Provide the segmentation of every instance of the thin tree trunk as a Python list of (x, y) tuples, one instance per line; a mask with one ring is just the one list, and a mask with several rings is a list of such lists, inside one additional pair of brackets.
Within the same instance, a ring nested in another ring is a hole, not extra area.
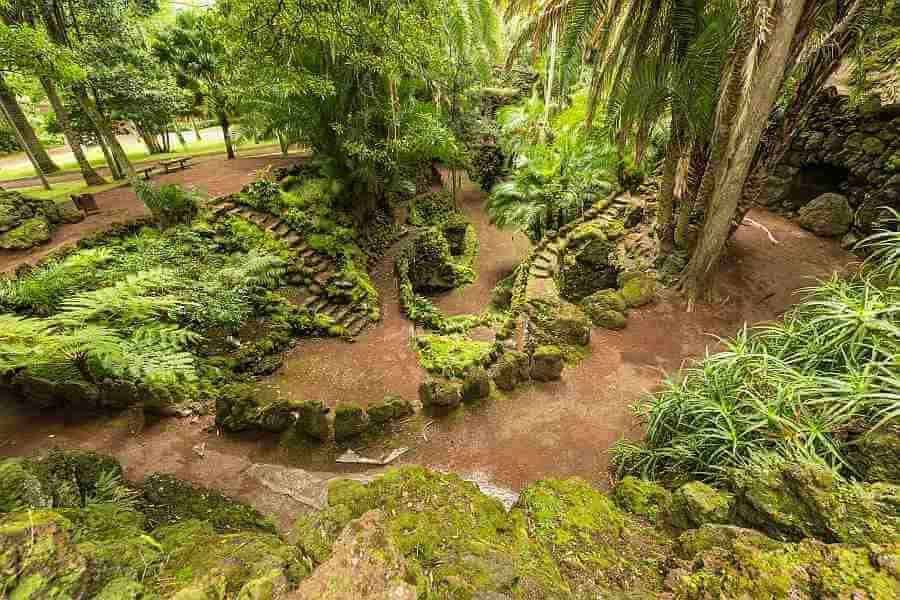
[(73, 90), (77, 100), (85, 112), (93, 123), (103, 139), (105, 139), (114, 160), (118, 165), (123, 176), (128, 177), (134, 177), (136, 173), (133, 166), (127, 156), (113, 131), (110, 123), (100, 111), (84, 89), (77, 88)]
[(556, 64), (558, 40), (559, 21), (556, 21), (551, 31), (550, 52), (550, 58), (548, 67), (547, 82), (545, 92), (543, 122), (543, 134), (549, 129), (550, 106), (551, 106), (554, 83)]
[(288, 151), (288, 145), (283, 135), (280, 132), (276, 134), (278, 139), (282, 155), (287, 157)]
[(160, 150), (159, 146), (154, 137), (148, 133), (146, 129), (136, 122), (133, 122), (133, 126), (145, 145), (149, 154), (158, 154)]
[(743, 189), (764, 128), (785, 77), (785, 71), (794, 37), (806, 8), (806, 2), (782, 0), (773, 7), (769, 30), (765, 40), (757, 39), (751, 41), (757, 45), (756, 53), (751, 53), (753, 65), (748, 74), (743, 68), (731, 70), (730, 78), (740, 77), (739, 96), (724, 95), (719, 101), (737, 102), (734, 118), (725, 122), (716, 135), (727, 139), (725, 150), (716, 166), (713, 192), (700, 238), (683, 275), (681, 284), (691, 304), (704, 292), (712, 272), (724, 249)]
[(69, 146), (78, 164), (85, 183), (90, 186), (101, 185), (106, 182), (89, 163), (84, 153), (80, 137), (71, 124), (69, 114), (58, 93), (54, 82), (46, 77), (41, 77), (40, 81), (45, 91)]
[(14, 131), (17, 131), (19, 136), (27, 146), (27, 150), (33, 155), (43, 173), (47, 174), (59, 171), (59, 167), (54, 163), (37, 137), (34, 130), (21, 108), (13, 90), (9, 88), (0, 73), (0, 103), (9, 122)]
[(22, 135), (4, 103), (0, 102), (0, 112), (10, 125), (18, 143), (22, 146), (23, 150), (31, 163), (45, 190), (50, 190), (51, 188), (48, 180), (31, 148)]
[(191, 115), (190, 118), (191, 123), (195, 136), (197, 142), (202, 141), (201, 135), (195, 119), (193, 115)]
[(174, 132), (179, 143), (182, 148), (182, 150), (186, 150), (187, 146), (187, 143), (183, 135), (180, 127), (178, 122), (174, 120), (173, 125)]
[(111, 152), (103, 136), (101, 136), (99, 132), (96, 132), (98, 141), (98, 145), (103, 153), (107, 165), (110, 170), (111, 177), (115, 180), (120, 180), (124, 178), (122, 171)]
[(662, 180), (657, 207), (657, 224), (656, 224), (660, 258), (665, 258), (674, 249), (674, 229), (673, 216), (675, 207), (674, 195), (676, 172), (681, 152), (680, 145), (672, 138), (667, 145), (663, 166)]
[(229, 160), (235, 158), (235, 154), (230, 134), (230, 124), (227, 115), (223, 112), (219, 112), (219, 120), (223, 133), (227, 153), (227, 157)]

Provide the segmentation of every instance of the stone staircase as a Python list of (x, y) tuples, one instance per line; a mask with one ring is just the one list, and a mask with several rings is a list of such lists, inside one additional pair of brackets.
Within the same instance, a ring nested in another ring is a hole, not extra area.
[(578, 227), (586, 223), (594, 223), (603, 227), (619, 217), (630, 205), (630, 197), (626, 194), (620, 194), (604, 205), (598, 203), (586, 211), (581, 218), (567, 225), (554, 235), (546, 237), (537, 247), (532, 259), (529, 271), (529, 279), (554, 279), (558, 273), (559, 265), (559, 257), (562, 253), (571, 243), (571, 232)]
[[(369, 323), (367, 316), (362, 313), (352, 310), (352, 307), (334, 302), (326, 296), (324, 287), (334, 275), (337, 269), (330, 257), (316, 251), (307, 244), (301, 234), (274, 215), (260, 211), (248, 206), (226, 201), (212, 207), (215, 216), (236, 216), (244, 219), (273, 234), (284, 242), (297, 253), (305, 266), (314, 272), (312, 282), (306, 283), (303, 275), (299, 274), (289, 275), (288, 282), (299, 290), (294, 302), (301, 308), (332, 317), (336, 323), (343, 326), (351, 336), (358, 336)], [(338, 287), (352, 288), (353, 284), (348, 281), (337, 281), (333, 283)]]

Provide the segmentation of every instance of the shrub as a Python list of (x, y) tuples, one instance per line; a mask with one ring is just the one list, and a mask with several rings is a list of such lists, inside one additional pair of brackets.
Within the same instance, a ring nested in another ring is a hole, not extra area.
[(173, 184), (167, 184), (154, 188), (151, 184), (134, 179), (131, 184), (137, 196), (150, 211), (159, 226), (163, 229), (179, 224), (188, 224), (197, 212), (199, 204), (200, 196), (198, 192), (191, 190), (186, 190), (180, 186)]

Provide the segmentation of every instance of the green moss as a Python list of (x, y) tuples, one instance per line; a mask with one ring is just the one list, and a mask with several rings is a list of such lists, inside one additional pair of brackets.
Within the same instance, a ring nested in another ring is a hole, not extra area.
[(662, 509), (662, 520), (670, 527), (679, 530), (695, 528), (707, 523), (728, 523), (732, 500), (732, 495), (718, 491), (704, 483), (695, 481), (687, 483), (678, 488), (672, 495), (671, 501)]
[(671, 500), (671, 492), (654, 482), (629, 476), (620, 480), (613, 490), (613, 497), (617, 505), (625, 511), (644, 517), (654, 523), (659, 515), (661, 507), (665, 507)]
[(159, 573), (160, 591), (170, 592), (187, 587), (186, 595), (212, 587), (222, 589), (226, 597), (235, 597), (248, 582), (269, 575), (274, 569), (283, 573), (289, 583), (294, 585), (310, 572), (296, 550), (274, 535), (255, 531), (244, 531), (236, 533), (218, 534), (207, 521), (187, 520), (180, 523), (155, 529), (153, 535), (163, 548), (167, 558)]
[(429, 409), (446, 409), (453, 408), (459, 405), (462, 399), (462, 386), (458, 383), (446, 383), (435, 381), (426, 381), (421, 384), (418, 391), (420, 400), (424, 408)]
[(456, 206), (451, 193), (445, 190), (436, 192), (418, 197), (410, 204), (409, 223), (416, 226), (430, 226), (439, 225), (461, 214)]
[(524, 310), (530, 321), (529, 334), (529, 343), (534, 346), (547, 345), (570, 346), (586, 346), (590, 340), (591, 325), (584, 312), (574, 305), (551, 298), (533, 298), (525, 305)]
[(177, 523), (185, 520), (200, 519), (207, 521), (215, 530), (226, 532), (244, 530), (275, 532), (274, 524), (249, 505), (231, 499), (217, 491), (197, 486), (164, 473), (156, 473), (147, 477), (140, 486), (139, 509), (145, 513), (149, 527)]
[(87, 596), (90, 589), (91, 577), (88, 563), (76, 549), (71, 538), (72, 524), (58, 513), (44, 510), (9, 513), (0, 518), (0, 595), (15, 600), (43, 599), (60, 600)]
[(319, 440), (324, 440), (328, 438), (330, 434), (330, 426), (327, 416), (329, 409), (320, 401), (307, 401), (302, 403), (297, 407), (298, 413), (298, 417), (296, 423), (296, 429), (303, 434)]
[(900, 431), (889, 431), (873, 432), (856, 440), (849, 446), (847, 456), (851, 464), (865, 481), (872, 482), (881, 481), (900, 485)]
[(340, 440), (355, 436), (366, 431), (369, 427), (369, 422), (365, 411), (359, 404), (346, 402), (336, 405), (334, 412), (334, 433), (335, 439)]
[(126, 577), (111, 580), (96, 596), (95, 600), (154, 600), (159, 597), (149, 590), (142, 584), (137, 581)]
[(530, 381), (531, 361), (527, 354), (513, 350), (502, 353), (491, 368), (490, 373), (492, 379), (498, 389), (509, 392), (522, 385), (526, 384)]
[(535, 546), (546, 553), (552, 566), (538, 562), (539, 568), (530, 575), (545, 580), (543, 585), (552, 588), (554, 575), (559, 575), (569, 593), (564, 597), (616, 597), (626, 592), (638, 596), (659, 589), (661, 582), (659, 572), (665, 546), (657, 533), (645, 529), (617, 508), (608, 496), (579, 479), (540, 481), (524, 489), (513, 510), (513, 519), (520, 514), (527, 527), (528, 537)]
[(43, 218), (37, 217), (24, 220), (15, 228), (0, 234), (0, 249), (5, 250), (26, 250), (49, 240), (51, 233), (50, 226), (47, 220)]
[(653, 302), (656, 296), (656, 282), (653, 277), (644, 273), (637, 272), (633, 273), (625, 273), (620, 279), (620, 292), (628, 307), (640, 307)]
[(461, 334), (449, 335), (426, 335), (415, 337), (415, 347), (420, 364), (430, 373), (447, 377), (463, 377), (468, 370), (474, 366), (483, 364), (492, 351), (493, 345), (489, 342), (474, 341)]
[(7, 459), (0, 462), (0, 512), (11, 512), (31, 508), (39, 509), (51, 507), (53, 499), (51, 495), (44, 491), (40, 481), (23, 467), (23, 461), (19, 459)]
[(121, 466), (116, 459), (90, 451), (53, 449), (37, 459), (26, 460), (25, 468), (35, 476), (41, 483), (42, 488), (53, 495), (53, 505), (57, 507), (81, 507), (88, 498), (93, 497), (97, 491), (97, 485), (102, 476), (109, 476), (124, 482), (124, 473)]
[(536, 348), (532, 354), (531, 359), (531, 378), (537, 381), (553, 381), (560, 378), (564, 364), (564, 352), (559, 346), (545, 345)]
[(414, 408), (410, 402), (401, 398), (393, 396), (388, 396), (384, 400), (369, 405), (366, 409), (366, 413), (370, 422), (377, 424), (384, 424), (395, 419), (399, 419), (414, 414)]

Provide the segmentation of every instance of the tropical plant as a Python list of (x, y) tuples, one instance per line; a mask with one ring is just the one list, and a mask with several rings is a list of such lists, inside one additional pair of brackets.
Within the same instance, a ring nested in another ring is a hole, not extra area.
[(198, 209), (201, 196), (196, 190), (187, 190), (176, 184), (165, 184), (155, 188), (149, 183), (134, 178), (130, 183), (138, 197), (153, 215), (160, 227), (164, 229), (177, 224), (189, 224)]
[[(842, 280), (836, 277), (804, 292), (805, 298), (778, 323), (740, 332), (721, 352), (710, 354), (666, 383), (666, 389), (639, 402), (635, 409), (646, 425), (646, 437), (640, 442), (620, 441), (612, 451), (620, 472), (632, 472), (651, 478), (677, 481), (692, 478), (721, 480), (728, 468), (745, 465), (764, 453), (789, 457), (800, 454), (851, 476), (854, 472), (846, 458), (848, 443), (869, 431), (900, 426), (900, 305), (900, 287), (879, 283), (880, 267), (871, 266), (856, 279)], [(881, 251), (880, 257), (896, 256), (900, 243), (899, 237), (875, 237), (868, 242)]]

